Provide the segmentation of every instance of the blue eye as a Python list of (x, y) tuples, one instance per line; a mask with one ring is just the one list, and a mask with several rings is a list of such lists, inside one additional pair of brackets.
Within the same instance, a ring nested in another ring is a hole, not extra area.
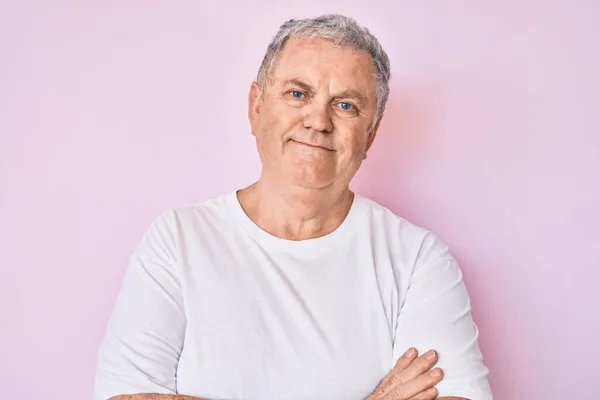
[(301, 99), (305, 96), (304, 95), (302, 92), (298, 91), (291, 91), (290, 93), (294, 98)]
[(344, 102), (340, 102), (342, 103), (339, 103), (340, 108), (341, 108), (346, 111), (352, 110), (354, 108), (352, 104)]

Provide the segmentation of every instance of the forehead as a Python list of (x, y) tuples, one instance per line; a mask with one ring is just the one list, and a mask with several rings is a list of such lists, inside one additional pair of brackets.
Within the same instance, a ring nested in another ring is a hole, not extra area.
[(326, 86), (332, 91), (356, 90), (364, 94), (366, 98), (371, 98), (374, 93), (375, 78), (374, 78), (372, 61), (366, 52), (352, 49), (344, 46), (335, 46), (332, 42), (321, 39), (309, 39), (293, 38), (288, 41), (278, 58), (273, 74), (274, 84), (293, 79), (300, 79), (316, 87)]

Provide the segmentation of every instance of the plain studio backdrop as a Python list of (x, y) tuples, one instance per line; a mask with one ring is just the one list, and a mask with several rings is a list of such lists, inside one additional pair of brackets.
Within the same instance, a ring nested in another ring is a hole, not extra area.
[(97, 350), (131, 253), (152, 220), (169, 207), (197, 202), (250, 183), (258, 177), (260, 165), (246, 117), (247, 91), (271, 38), (284, 20), (336, 12), (351, 15), (377, 35), (392, 61), (391, 97), (375, 144), (352, 187), (415, 223), (438, 233), (462, 265), (494, 394), (498, 400), (597, 399), (600, 320), (598, 289), (600, 274), (600, 1), (437, 1), (218, 1), (3, 1), (0, 12), (0, 392), (4, 399), (82, 400), (91, 398)]

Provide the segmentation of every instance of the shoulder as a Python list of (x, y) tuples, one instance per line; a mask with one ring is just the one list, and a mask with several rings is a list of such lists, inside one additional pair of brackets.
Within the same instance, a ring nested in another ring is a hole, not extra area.
[(151, 228), (160, 229), (167, 229), (171, 230), (185, 228), (192, 226), (199, 223), (205, 223), (220, 219), (225, 219), (229, 217), (229, 209), (231, 193), (221, 195), (194, 203), (179, 205), (169, 208), (160, 213), (151, 223)]
[(383, 238), (391, 251), (396, 250), (404, 256), (409, 255), (412, 264), (416, 267), (420, 265), (435, 263), (439, 261), (454, 261), (447, 245), (441, 240), (437, 234), (406, 219), (400, 216), (381, 204), (365, 197), (359, 196), (362, 211), (369, 220), (369, 223), (374, 234)]
[(401, 230), (407, 235), (418, 237), (426, 236), (429, 232), (425, 229), (411, 222), (395, 213), (385, 206), (371, 199), (357, 195), (356, 195), (362, 211), (367, 214), (373, 223), (379, 226), (383, 226)]
[(192, 235), (217, 229), (222, 228), (224, 223), (230, 218), (229, 213), (230, 213), (229, 206), (231, 194), (225, 194), (195, 203), (174, 206), (163, 211), (156, 216), (150, 223), (143, 234), (141, 244), (152, 244), (156, 245), (161, 244), (172, 249), (176, 249), (183, 239)]

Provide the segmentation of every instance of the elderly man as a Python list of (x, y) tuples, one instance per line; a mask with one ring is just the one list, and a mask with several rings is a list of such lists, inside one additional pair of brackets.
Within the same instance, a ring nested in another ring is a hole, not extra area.
[(397, 216), (384, 207), (350, 191), (348, 186), (374, 141), (389, 93), (390, 61), (377, 40), (353, 20), (338, 14), (285, 22), (269, 47), (249, 94), (248, 116), (263, 167), (260, 179), (248, 187), (201, 203), (172, 209), (157, 217), (134, 253), (100, 350), (95, 393), (96, 400), (301, 399), (380, 399), (423, 400), (436, 398), (486, 400), (492, 398), (466, 291), (458, 265), (437, 237)]

